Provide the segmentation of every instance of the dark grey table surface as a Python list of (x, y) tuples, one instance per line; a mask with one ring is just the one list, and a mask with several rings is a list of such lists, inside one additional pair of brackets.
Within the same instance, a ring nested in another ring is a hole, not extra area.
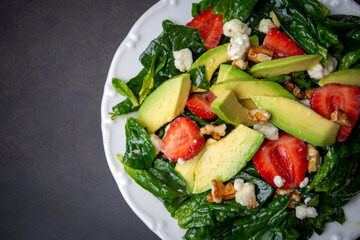
[(81, 0), (77, 1), (67, 0), (58, 1), (52, 0), (1, 0), (0, 5), (0, 176), (0, 239), (60, 239), (158, 239), (132, 211), (122, 197), (110, 172), (104, 154), (100, 124), (100, 107), (103, 89), (111, 61), (116, 50), (136, 20), (150, 7), (158, 1), (152, 0), (125, 1), (121, 0)]

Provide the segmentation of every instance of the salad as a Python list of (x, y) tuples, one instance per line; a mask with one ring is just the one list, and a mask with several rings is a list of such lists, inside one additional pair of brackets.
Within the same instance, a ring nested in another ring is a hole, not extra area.
[(316, 1), (304, 1), (298, 4), (291, 1), (203, 1), (193, 5), (192, 14), (194, 18), (187, 26), (178, 25), (166, 19), (163, 23), (163, 33), (151, 42), (139, 58), (144, 68), (138, 75), (127, 82), (114, 78), (112, 86), (127, 99), (113, 107), (112, 119), (137, 110), (135, 118), (129, 117), (126, 124), (126, 153), (119, 158), (128, 174), (141, 186), (156, 196), (165, 206), (181, 228), (188, 229), (183, 239), (217, 239), (278, 238), (287, 239), (308, 238), (315, 232), (321, 235), (326, 222), (335, 221), (343, 224), (345, 217), (341, 208), (357, 193), (360, 187), (357, 162), (359, 158), (358, 119), (360, 107), (358, 56), (359, 17), (341, 15), (329, 16), (329, 11)]

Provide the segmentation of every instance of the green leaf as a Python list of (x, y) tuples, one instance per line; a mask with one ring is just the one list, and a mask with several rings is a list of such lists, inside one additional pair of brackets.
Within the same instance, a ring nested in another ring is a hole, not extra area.
[(224, 123), (225, 123), (224, 121), (219, 118), (218, 118), (214, 121), (213, 122), (207, 121), (199, 117), (198, 117), (192, 113), (187, 109), (186, 108), (182, 114), (182, 116), (189, 118), (196, 122), (198, 125), (202, 127), (208, 124), (217, 125)]
[(204, 64), (200, 65), (200, 66), (189, 71), (188, 72), (190, 75), (192, 83), (192, 85), (198, 88), (204, 89), (208, 90), (210, 87), (210, 85), (206, 77)]
[(192, 12), (192, 17), (194, 17), (198, 15), (199, 13), (203, 12), (209, 8), (216, 5), (215, 4), (220, 0), (202, 0), (201, 2), (197, 3), (192, 3), (192, 9), (191, 14)]
[(330, 15), (325, 21), (326, 25), (334, 28), (339, 31), (347, 31), (355, 28), (360, 27), (360, 18), (359, 16), (345, 15), (340, 14), (336, 15)]
[(152, 165), (156, 155), (154, 147), (147, 133), (141, 125), (133, 118), (128, 118), (125, 126), (126, 140), (126, 150), (123, 161), (128, 166), (132, 168), (139, 169), (149, 168)]
[[(130, 167), (123, 162), (121, 155), (117, 155), (119, 159), (123, 165), (126, 173), (138, 184), (142, 187), (150, 192), (155, 196), (162, 199), (167, 204), (168, 209), (171, 209), (170, 204), (173, 199), (184, 196), (186, 195), (185, 181), (179, 184), (179, 177), (175, 171), (172, 167), (164, 166), (145, 169), (135, 169)], [(158, 159), (154, 162), (162, 161), (161, 165), (170, 165), (170, 164)]]
[(350, 68), (353, 64), (357, 63), (360, 59), (360, 49), (357, 50), (352, 52), (347, 53), (347, 54), (342, 58), (341, 63), (339, 67), (339, 70), (342, 70)]
[(126, 98), (126, 99), (113, 107), (112, 110), (114, 112), (108, 113), (111, 115), (111, 119), (114, 120), (122, 115), (127, 114), (131, 112), (137, 111), (139, 107), (134, 107), (133, 103), (132, 102), (129, 98)]
[(257, 0), (219, 0), (219, 1), (215, 6), (213, 10), (214, 14), (221, 14), (223, 17), (223, 22), (227, 22), (233, 19), (238, 19), (244, 22), (247, 20), (251, 13), (254, 7), (257, 2)]
[(130, 99), (134, 107), (140, 106), (139, 105), (138, 99), (135, 96), (131, 90), (124, 81), (116, 78), (113, 78), (112, 80), (112, 84), (116, 91), (120, 94), (124, 96), (129, 98)]

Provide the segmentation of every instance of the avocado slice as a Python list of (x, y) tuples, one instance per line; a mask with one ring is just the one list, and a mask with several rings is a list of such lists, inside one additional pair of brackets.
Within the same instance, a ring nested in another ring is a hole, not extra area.
[(238, 80), (231, 80), (215, 84), (209, 89), (217, 96), (223, 95), (225, 91), (229, 90), (233, 91), (238, 100), (247, 99), (251, 98), (253, 96), (273, 96), (284, 97), (292, 99), (298, 101), (291, 93), (286, 90), (279, 84), (275, 82), (260, 80), (249, 79), (245, 80), (242, 79)]
[(215, 114), (221, 119), (228, 123), (235, 125), (243, 124), (247, 126), (252, 126), (257, 123), (256, 122), (250, 119), (248, 116), (249, 109), (246, 108), (241, 105), (234, 94), (231, 90), (227, 90), (223, 94), (219, 96), (212, 102), (211, 107)]
[(298, 102), (286, 98), (278, 97), (254, 96), (252, 99), (260, 109), (263, 109), (271, 113), (270, 121), (279, 128), (288, 133), (306, 142), (313, 144), (313, 145), (322, 147), (331, 145), (335, 143), (337, 135), (339, 129), (339, 125), (321, 116), (311, 109)]
[(146, 129), (148, 133), (153, 133), (166, 123), (174, 119), (183, 112), (186, 102), (188, 98), (191, 86), (190, 74), (182, 74), (164, 82), (147, 97), (140, 107), (135, 117), (138, 122)]
[(325, 77), (320, 80), (318, 84), (321, 86), (322, 86), (329, 83), (338, 83), (346, 85), (350, 85), (358, 87), (360, 87), (360, 69), (344, 69), (346, 70), (342, 70), (332, 73)]
[(199, 67), (200, 65), (204, 64), (205, 68), (205, 73), (206, 77), (209, 82), (211, 81), (212, 76), (220, 64), (230, 61), (230, 58), (227, 53), (227, 49), (229, 44), (225, 44), (216, 47), (207, 51), (198, 58), (191, 66), (188, 71), (190, 71), (195, 68)]
[(259, 37), (257, 35), (253, 35), (249, 37), (250, 46), (252, 47), (255, 46), (259, 46)]
[(259, 109), (258, 108), (254, 102), (250, 99), (242, 99), (238, 101), (240, 102), (240, 104), (244, 106), (246, 108), (251, 110), (255, 109)]
[(219, 73), (217, 79), (217, 83), (218, 83), (230, 80), (241, 79), (249, 80), (254, 78), (249, 74), (234, 66), (227, 64), (221, 64), (219, 69)]
[(210, 189), (212, 179), (218, 180), (223, 182), (227, 181), (240, 171), (255, 154), (261, 145), (265, 137), (265, 135), (241, 124), (239, 124), (234, 130), (225, 137), (215, 143), (207, 146), (201, 158), (200, 158), (194, 173), (195, 175), (195, 180), (193, 192), (194, 194), (201, 193)]
[(197, 166), (199, 160), (205, 151), (205, 150), (209, 145), (214, 143), (218, 141), (211, 138), (209, 138), (200, 152), (194, 157), (193, 158), (186, 161), (185, 164), (181, 165), (177, 162), (175, 168), (174, 168), (181, 176), (184, 180), (186, 185), (186, 189), (187, 193), (192, 193), (194, 186), (194, 172)]
[(303, 71), (311, 69), (314, 66), (321, 60), (321, 55), (298, 55), (274, 60), (259, 63), (250, 68), (249, 73), (257, 78), (264, 77), (269, 77), (281, 75), (299, 71)]

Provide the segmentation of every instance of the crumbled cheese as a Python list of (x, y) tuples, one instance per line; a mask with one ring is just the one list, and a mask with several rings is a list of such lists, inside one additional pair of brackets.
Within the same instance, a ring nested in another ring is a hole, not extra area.
[(184, 72), (188, 70), (192, 64), (193, 63), (192, 52), (187, 48), (177, 51), (174, 51), (173, 53), (175, 61), (174, 62), (176, 68), (182, 72)]
[(184, 165), (186, 161), (185, 161), (181, 158), (180, 157), (177, 161), (180, 165)]
[(151, 141), (154, 146), (156, 152), (156, 156), (159, 153), (163, 145), (163, 143), (162, 138), (161, 140), (158, 136), (154, 134), (150, 134), (150, 136), (149, 136)]
[(310, 109), (310, 100), (308, 99), (302, 99), (304, 100), (300, 100), (300, 103), (304, 105), (305, 106), (309, 107)]
[(248, 35), (244, 34), (240, 34), (235, 37), (231, 38), (230, 43), (228, 47), (228, 51), (227, 53), (231, 60), (244, 59), (245, 59), (245, 57), (250, 48), (250, 44)]
[(307, 197), (304, 201), (304, 202), (307, 206), (308, 204), (312, 199), (311, 197)]
[(319, 63), (313, 67), (313, 68), (307, 71), (310, 77), (316, 79), (321, 79), (328, 75), (335, 70), (337, 65), (337, 61), (336, 58), (333, 57), (328, 54), (327, 58), (327, 62), (328, 66), (326, 69), (321, 63)]
[(300, 183), (299, 187), (302, 188), (306, 187), (307, 186), (309, 182), (309, 178), (307, 177), (305, 177), (303, 181)]
[(279, 188), (283, 187), (286, 181), (286, 180), (281, 177), (281, 176), (278, 175), (274, 177), (273, 181), (275, 185)]
[(276, 27), (272, 21), (271, 19), (262, 19), (259, 24), (259, 31), (265, 33), (266, 35), (271, 28), (275, 28)]
[(265, 134), (267, 139), (272, 140), (277, 140), (279, 137), (279, 130), (276, 126), (269, 122), (262, 122), (255, 124), (253, 127), (253, 129), (262, 133)]
[(232, 19), (224, 24), (223, 29), (224, 35), (228, 37), (236, 37), (236, 36), (241, 34), (245, 34), (249, 36), (251, 33), (251, 28), (250, 28), (244, 23), (237, 19)]
[(308, 207), (304, 205), (301, 205), (296, 207), (296, 217), (302, 220), (303, 219), (307, 217), (310, 218), (316, 218), (318, 214), (315, 208), (313, 207)]
[(242, 179), (236, 179), (234, 182), (234, 187), (237, 191), (235, 195), (235, 201), (243, 206), (246, 206), (250, 208), (254, 208), (258, 206), (260, 204), (256, 201), (255, 186), (255, 185), (251, 183), (244, 183), (244, 180)]

